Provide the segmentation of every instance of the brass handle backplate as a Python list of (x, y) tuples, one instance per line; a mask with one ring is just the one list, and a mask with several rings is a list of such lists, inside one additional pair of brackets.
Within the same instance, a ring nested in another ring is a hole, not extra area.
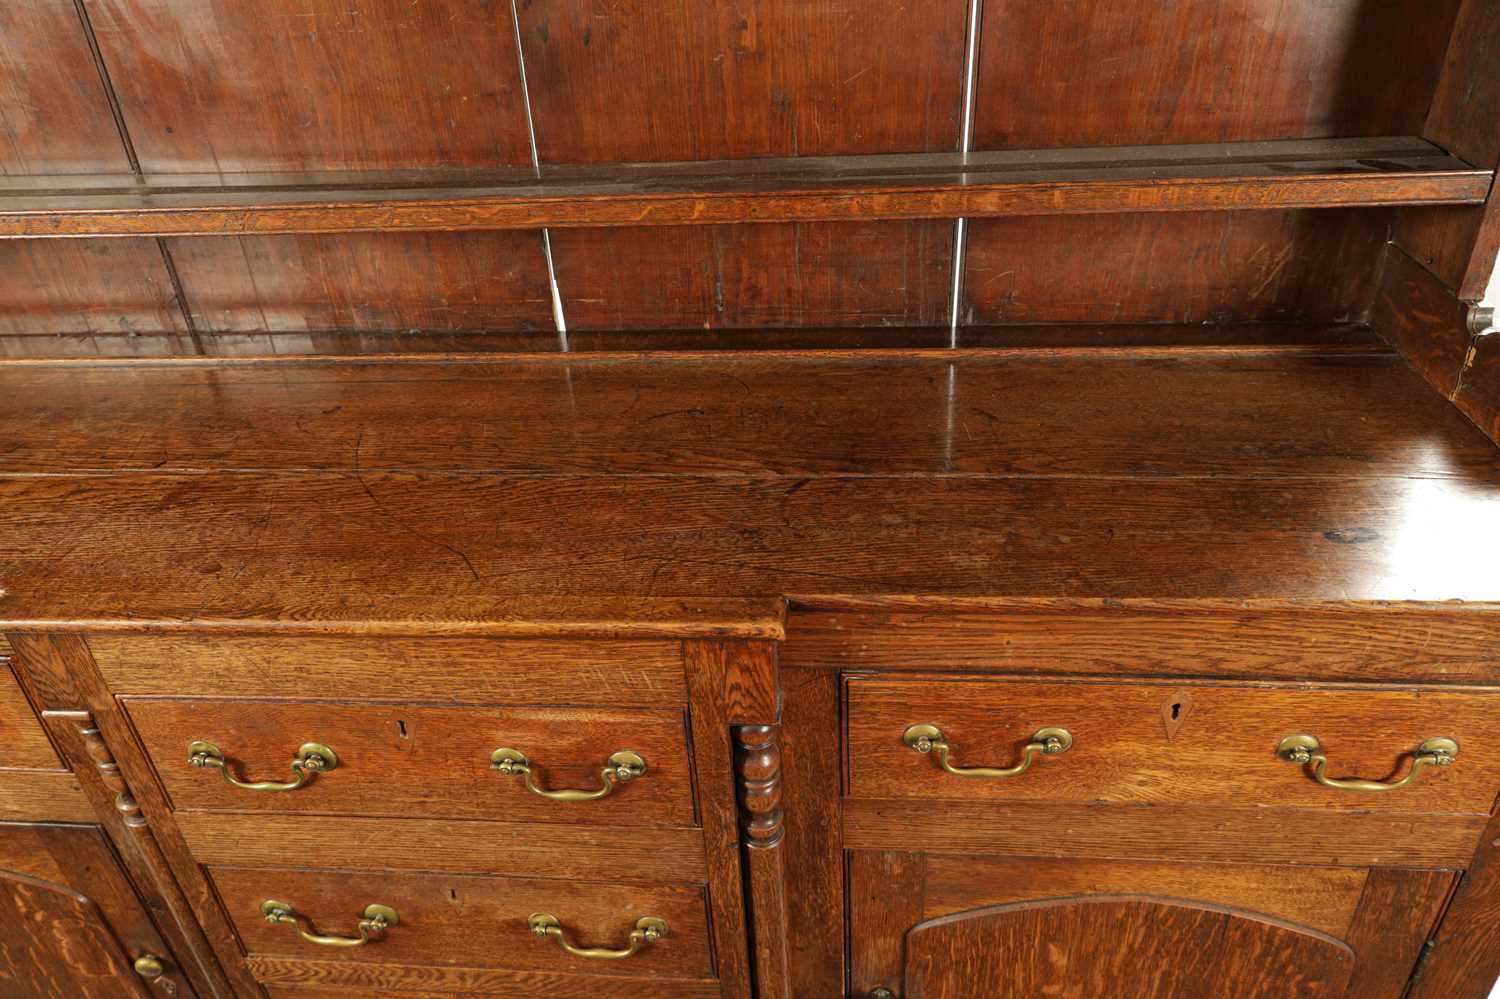
[(295, 780), (288, 782), (260, 781), (247, 781), (235, 776), (225, 755), (216, 745), (203, 741), (193, 741), (188, 748), (188, 762), (195, 767), (218, 769), (225, 781), (235, 787), (251, 791), (280, 792), (297, 790), (309, 783), (316, 774), (336, 769), (340, 765), (336, 753), (328, 747), (317, 743), (304, 743), (297, 751), (290, 765), (296, 776)]
[(1020, 762), (1008, 768), (976, 767), (958, 767), (951, 762), (952, 748), (935, 724), (916, 724), (908, 727), (903, 734), (903, 743), (918, 753), (933, 753), (941, 769), (956, 776), (975, 778), (1006, 778), (1024, 773), (1038, 757), (1063, 755), (1072, 747), (1073, 737), (1067, 729), (1051, 727), (1039, 729), (1022, 749)]
[(529, 928), (538, 937), (550, 937), (556, 941), (560, 948), (569, 954), (581, 958), (605, 960), (618, 960), (633, 956), (648, 944), (653, 943), (667, 935), (669, 926), (665, 920), (655, 917), (643, 917), (637, 920), (635, 927), (629, 935), (627, 947), (623, 949), (593, 948), (578, 947), (567, 940), (561, 924), (557, 917), (549, 913), (532, 913), (528, 919)]
[(601, 771), (601, 788), (594, 790), (548, 790), (540, 787), (534, 782), (531, 764), (526, 755), (517, 750), (503, 747), (495, 750), (491, 755), (491, 769), (503, 774), (523, 776), (525, 787), (533, 793), (553, 801), (574, 802), (598, 800), (611, 794), (619, 785), (643, 776), (647, 770), (647, 764), (638, 753), (622, 750), (611, 755)]
[(308, 918), (297, 912), (293, 906), (287, 903), (268, 899), (262, 902), (260, 908), (262, 914), (268, 923), (292, 925), (303, 940), (317, 945), (340, 948), (360, 947), (383, 938), (388, 928), (399, 923), (398, 913), (392, 908), (379, 904), (371, 904), (366, 907), (358, 924), (359, 937), (349, 937), (321, 934), (317, 932)]
[(1401, 789), (1413, 783), (1424, 766), (1446, 767), (1452, 765), (1459, 754), (1459, 745), (1455, 740), (1445, 737), (1430, 738), (1420, 744), (1412, 758), (1411, 766), (1405, 776), (1387, 783), (1356, 778), (1331, 778), (1326, 775), (1327, 757), (1316, 737), (1304, 733), (1283, 738), (1276, 748), (1279, 759), (1299, 765), (1311, 765), (1313, 778), (1320, 784), (1333, 789), (1363, 792), (1383, 792)]

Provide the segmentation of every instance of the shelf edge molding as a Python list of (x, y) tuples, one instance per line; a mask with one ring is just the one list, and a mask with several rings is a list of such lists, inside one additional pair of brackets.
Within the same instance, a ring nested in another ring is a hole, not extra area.
[(423, 171), (352, 173), (27, 176), (0, 178), (0, 238), (235, 235), (240, 234), (480, 230), (990, 217), (1137, 212), (1256, 210), (1484, 203), (1495, 172), (1480, 169), (1417, 137), (1389, 137), (1074, 149), (577, 166), (483, 172)]

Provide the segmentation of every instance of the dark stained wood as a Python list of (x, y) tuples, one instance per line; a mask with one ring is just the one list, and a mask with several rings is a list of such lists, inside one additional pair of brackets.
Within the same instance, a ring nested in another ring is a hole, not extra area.
[(588, 167), (547, 166), (537, 171), (387, 171), (50, 177), (23, 177), (0, 185), (0, 236), (157, 235), (162, 236), (693, 225), (742, 222), (856, 221), (1133, 211), (1233, 210), (1417, 204), (1482, 204), (1489, 190), (1494, 170), (1472, 166), (1421, 139), (1401, 137), (1051, 150), (791, 158)]
[(1372, 326), (1405, 357), (1430, 385), (1450, 401), (1454, 398), (1473, 338), (1467, 324), (1468, 307), (1462, 302), (1431, 273), (1395, 244), (1388, 244), (1383, 254), (1382, 267), (1370, 316)]
[[(44, 728), (12, 671), (7, 647), (0, 641), (0, 770), (65, 770)], [(0, 783), (6, 778), (0, 774)]]
[(875, 0), (784, 2), (753, 0), (732, 6), (706, 5), (690, 0), (627, 0), (602, 7), (590, 0), (527, 1), (520, 4), (520, 18), (539, 154), (544, 163), (668, 160), (949, 150), (957, 143), (961, 112), (961, 63), (967, 8), (963, 0), (894, 6)]
[(31, 878), (0, 871), (0, 928), (0, 986), (7, 995), (30, 999), (62, 995), (77, 996), (83, 999), (115, 999), (120, 996), (149, 997), (152, 993), (131, 970), (129, 960), (94, 902), (84, 894)]
[(1500, 444), (1500, 335), (1490, 334), (1474, 338), (1466, 359), (1466, 365), (1454, 399), (1455, 404), (1490, 438)]
[[(327, 630), (334, 621), (358, 621), (366, 631), (408, 619), (414, 598), (428, 599), (714, 593), (735, 596), (889, 593), (1060, 597), (1471, 601), (1474, 614), (1487, 613), (1496, 596), (1498, 482), (1488, 473), (1441, 479), (1179, 479), (1023, 478), (840, 477), (797, 479), (634, 477), (624, 505), (621, 480), (562, 477), (526, 478), (371, 472), (358, 477), (300, 476), (294, 480), (267, 474), (22, 478), (0, 482), (0, 526), (14, 547), (0, 567), (10, 587), (0, 611), (6, 629), (66, 620), (89, 629), (197, 624)], [(387, 597), (391, 565), (402, 565), (402, 598)], [(414, 535), (399, 522), (424, 525)]]
[[(1045, 801), (1252, 805), (1372, 812), (1488, 814), (1500, 783), (1500, 761), (1464, 755), (1462, 746), (1483, 747), (1500, 738), (1500, 688), (1462, 692), (1228, 684), (1116, 683), (925, 677), (849, 679), (846, 707), (849, 794), (855, 798), (982, 801)], [(1275, 748), (1284, 736), (1304, 733), (1317, 736), (1329, 758), (1328, 777), (1357, 777), (1384, 782), (1406, 775), (1418, 746), (1431, 737), (1455, 738), (1462, 749), (1453, 766), (1425, 768), (1413, 785), (1385, 794), (1342, 792), (1316, 784), (1309, 770), (1278, 759)], [(939, 726), (959, 767), (1009, 767), (1020, 762), (1020, 751), (1043, 726), (1070, 731), (1074, 743), (1067, 753), (1035, 761), (1026, 773), (1005, 780), (977, 780), (944, 773), (934, 755), (915, 752), (901, 741), (907, 726), (924, 723)], [(1165, 731), (1160, 712), (1174, 703), (1180, 705), (1181, 728)]]
[(702, 884), (708, 879), (702, 832), (692, 829), (654, 829), (638, 840), (622, 837), (619, 829), (573, 823), (525, 821), (503, 822), (412, 817), (400, 818), (275, 814), (178, 812), (172, 819), (196, 861), (217, 866), (255, 865), (272, 866), (286, 863), (288, 842), (318, 842), (329, 857), (357, 857), (362, 868), (383, 870), (442, 871), (586, 881), (606, 872), (612, 881), (649, 884)]
[[(758, 956), (752, 954), (749, 909), (755, 887), (742, 868), (738, 776), (732, 726), (753, 720), (743, 716), (731, 719), (725, 692), (738, 683), (763, 675), (757, 665), (764, 655), (760, 649), (730, 642), (690, 639), (682, 642), (683, 664), (689, 688), (691, 733), (712, 924), (716, 927), (717, 968), (726, 999), (750, 999), (753, 995)], [(766, 698), (749, 698), (750, 703), (763, 703)], [(776, 718), (752, 719), (769, 724)]]
[[(189, 986), (108, 843), (97, 827), (38, 825), (0, 825), (0, 863), (6, 885), (18, 891), (13, 895), (4, 891), (13, 907), (25, 904), (23, 896), (63, 903), (61, 918), (49, 924), (51, 932), (61, 935), (70, 927), (82, 931), (80, 940), (44, 940), (44, 950), (25, 959), (11, 952), (0, 967), (0, 981), (5, 982), (7, 996), (99, 995), (192, 996)], [(149, 954), (160, 959), (168, 971), (148, 986), (129, 969), (132, 959)], [(7, 919), (4, 925), (25, 935), (28, 927), (35, 929), (42, 913), (33, 913), (27, 919)], [(24, 986), (28, 972), (54, 976), (46, 988), (27, 992)], [(86, 943), (91, 936), (100, 946), (93, 969), (100, 974), (91, 980)], [(69, 972), (85, 979), (64, 989)]]
[[(1119, 323), (1344, 320), (1361, 316), (1374, 285), (1374, 267), (1391, 221), (1380, 212), (1267, 211), (1166, 214), (1114, 214), (1051, 218), (984, 219), (970, 225), (960, 320), (965, 324), (1101, 321)], [(1059, 275), (1066, 275), (1066, 293), (1059, 293)]]
[(1202, 601), (1107, 600), (820, 598), (817, 608), (795, 609), (783, 658), (787, 667), (814, 670), (881, 670), (1088, 676), (1347, 681), (1402, 683), (1495, 683), (1500, 681), (1500, 617), (1447, 604), (1311, 605), (1302, 602), (1248, 601), (1229, 607)]
[(0, 242), (0, 335), (27, 334), (98, 333), (125, 334), (183, 332), (187, 328), (156, 241), (147, 239), (117, 240), (24, 240)]
[(1439, 77), (1459, 0), (1393, 0), (1376, 9), (1358, 0), (1287, 4), (1276, 0), (1255, 0), (1229, 7), (1211, 0), (1126, 0), (1103, 7), (1085, 0), (1036, 3), (1029, 0), (990, 0), (984, 6), (975, 106), (975, 146), (980, 149), (1307, 138), (1413, 132), (1420, 128)]
[(6, 38), (6, 58), (0, 61), (0, 91), (8, 96), (0, 110), (0, 175), (29, 174), (65, 174), (130, 170), (131, 166), (114, 119), (74, 0), (15, 0), (0, 8), (0, 37)]
[(1351, 949), (1326, 935), (1244, 911), (1147, 896), (1074, 897), (978, 910), (919, 925), (907, 935), (905, 999), (954, 999), (1012, 989), (1022, 995), (1099, 995), (1118, 988), (1143, 999), (1271, 999), (1289, 994), (1332, 999), (1345, 995), (1355, 961)]
[(268, 923), (259, 909), (264, 899), (282, 900), (313, 921), (319, 933), (358, 936), (356, 925), (367, 904), (380, 903), (396, 909), (401, 921), (376, 942), (339, 952), (345, 963), (438, 965), (587, 974), (600, 968), (599, 963), (565, 954), (554, 941), (535, 938), (526, 922), (532, 912), (556, 914), (576, 946), (623, 948), (638, 918), (656, 915), (669, 923), (669, 934), (627, 959), (608, 963), (607, 970), (615, 975), (705, 979), (713, 976), (704, 889), (550, 880), (344, 870), (291, 870), (239, 867), (210, 867), (209, 873), (249, 955), (317, 959), (329, 957), (330, 950), (302, 941), (291, 926)]
[(1436, 944), (1423, 975), (1410, 994), (1411, 999), (1483, 999), (1500, 976), (1500, 813), (1496, 813), (1483, 833), (1474, 855), (1436, 934)]
[[(617, 640), (606, 643), (544, 639), (481, 641), (438, 638), (365, 640), (347, 637), (284, 639), (269, 637), (175, 635), (143, 636), (91, 636), (89, 645), (102, 676), (116, 694), (275, 698), (332, 691), (358, 691), (362, 696), (421, 703), (505, 705), (563, 704), (626, 708), (686, 705), (687, 697), (679, 644), (670, 640)], [(524, 677), (524, 683), (495, 684), (496, 676)]]
[[(571, 707), (457, 708), (402, 705), (332, 705), (322, 701), (249, 701), (128, 698), (124, 704), (175, 809), (400, 816), (416, 812), (435, 818), (486, 818), (646, 827), (696, 824), (685, 725), (681, 711), (614, 711)], [(190, 766), (187, 747), (196, 740), (217, 745), (242, 781), (291, 781), (291, 764), (300, 745), (311, 742), (327, 745), (338, 755), (339, 764), (292, 793), (259, 794), (230, 786), (216, 769)], [(647, 772), (596, 801), (557, 802), (529, 792), (521, 777), (493, 772), (489, 754), (501, 747), (519, 750), (532, 762), (534, 783), (546, 790), (598, 790), (602, 785), (600, 773), (616, 751), (636, 751), (647, 763)]]
[[(1448, 58), (1422, 134), (1479, 166), (1500, 162), (1500, 73), (1496, 73), (1494, 52), (1500, 44), (1500, 10), (1482, 0), (1464, 0), (1450, 44)], [(1482, 299), (1500, 247), (1500, 200), (1492, 196), (1487, 207), (1402, 212), (1396, 240), (1465, 301)]]
[(564, 310), (570, 329), (595, 329), (783, 327), (789, 325), (849, 326), (932, 325), (948, 322), (953, 227), (945, 222), (864, 222), (637, 229), (567, 230), (551, 234)]
[(1362, 813), (1330, 808), (1284, 809), (1236, 806), (1083, 804), (1050, 802), (932, 801), (921, 803), (921, 822), (912, 822), (913, 806), (910, 797), (874, 801), (852, 799), (843, 804), (843, 845), (850, 850), (919, 851), (965, 855), (993, 852), (1001, 843), (1006, 854), (1020, 856), (1331, 866), (1460, 869), (1469, 864), (1486, 820), (1483, 816), (1445, 816), (1440, 822), (1423, 815), (1378, 812)]
[(1024, 349), (996, 357), (815, 357), (490, 360), (467, 364), (365, 364), (216, 367), (157, 365), (0, 368), (0, 422), (15, 429), (0, 468), (9, 473), (266, 470), (339, 472), (424, 471), (586, 475), (802, 476), (868, 474), (1308, 478), (1425, 477), (1446, 479), (1500, 468), (1494, 448), (1392, 355), (1202, 356), (1192, 352), (1088, 354), (1062, 356)]
[(529, 142), (509, 3), (467, 4), (451, 10), (390, 0), (358, 0), (329, 7), (312, 7), (284, 0), (247, 7), (232, 0), (85, 0), (143, 168), (148, 171), (217, 171), (499, 166), (529, 163)]
[(195, 326), (201, 330), (234, 332), (347, 330), (524, 331), (550, 336), (553, 323), (541, 237), (535, 232), (472, 234), (369, 234), (338, 237), (278, 236), (169, 241), (169, 249), (185, 287)]
[(782, 848), (786, 832), (782, 807), (782, 767), (779, 725), (747, 725), (734, 728), (736, 777), (742, 839), (742, 858), (747, 876), (750, 911), (749, 927), (755, 956), (755, 993), (758, 999), (791, 999), (795, 996), (790, 969), (790, 937), (796, 932), (789, 918), (788, 852)]
[(373, 994), (391, 993), (406, 999), (597, 999), (602, 995), (646, 999), (718, 999), (723, 994), (719, 981), (632, 977), (547, 971), (537, 972), (471, 968), (441, 968), (407, 965), (368, 965), (334, 959), (253, 957), (246, 960), (273, 999), (363, 999)]

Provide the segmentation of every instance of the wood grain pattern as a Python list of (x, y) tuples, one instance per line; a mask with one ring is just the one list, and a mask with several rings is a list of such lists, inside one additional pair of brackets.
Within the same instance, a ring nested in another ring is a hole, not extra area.
[(905, 960), (905, 936), (908, 929), (922, 921), (926, 865), (931, 858), (920, 853), (853, 851), (848, 856), (847, 896), (850, 984), (856, 995), (867, 995), (882, 986), (895, 993), (900, 988)]
[(491, 166), (529, 162), (524, 105), (509, 4), (468, 4), (449, 10), (385, 0), (364, 0), (323, 8), (288, 2), (261, 3), (251, 9), (231, 0), (85, 0), (104, 58), (118, 87), (122, 109), (143, 168), (149, 171), (224, 171), (398, 168), (408, 166)]
[[(961, 320), (965, 325), (1022, 322), (1187, 322), (1341, 320), (1361, 316), (1373, 287), (1374, 267), (1391, 221), (1378, 212), (1266, 212), (1247, 213), (1115, 214), (1049, 218), (984, 219), (970, 225)], [(1069, 293), (1058, 294), (1057, 275), (1068, 274)]]
[(1460, 301), (1430, 272), (1397, 245), (1391, 244), (1384, 249), (1382, 267), (1370, 314), (1371, 325), (1391, 343), (1437, 392), (1450, 401), (1455, 397), (1474, 336), (1467, 326), (1468, 307)]
[[(146, 638), (111, 635), (91, 636), (90, 647), (103, 677), (119, 695), (204, 695), (263, 698), (318, 693), (307, 677), (317, 675), (330, 691), (357, 691), (370, 698), (456, 704), (568, 704), (654, 708), (687, 704), (679, 644), (660, 640), (600, 642), (523, 639), (491, 642), (440, 638), (370, 641), (345, 636), (288, 640), (274, 637), (198, 636), (179, 634)], [(525, 677), (521, 683), (496, 683), (497, 676)]]
[(702, 832), (695, 830), (655, 829), (639, 843), (623, 840), (617, 829), (576, 824), (438, 819), (180, 812), (172, 818), (196, 862), (218, 866), (256, 865), (270, 867), (287, 862), (287, 843), (316, 843), (328, 858), (356, 858), (360, 867), (375, 870), (434, 871), (572, 880), (595, 878), (606, 871), (613, 882), (653, 884), (704, 884), (707, 880)]
[(433, 363), (283, 364), (224, 368), (162, 365), (0, 369), (0, 420), (15, 430), (0, 469), (9, 473), (278, 470), (358, 474), (396, 470), (605, 476), (655, 474), (776, 477), (870, 474), (1307, 478), (1464, 477), (1496, 469), (1496, 451), (1393, 355), (1305, 355), (1091, 354), (1060, 356), (1022, 350), (995, 357), (913, 356), (610, 358)]
[[(904, 995), (909, 999), (957, 999), (1013, 987), (1018, 993), (1084, 997), (1124, 986), (1133, 994), (1154, 999), (1270, 999), (1288, 994), (1331, 999), (1345, 995), (1355, 961), (1351, 949), (1326, 935), (1243, 911), (1146, 896), (1108, 896), (1064, 899), (979, 910), (923, 924), (909, 932)], [(1098, 940), (1109, 938), (1111, 947), (1098, 947)]]
[[(1500, 689), (1457, 692), (1159, 683), (1127, 684), (961, 678), (854, 678), (846, 686), (849, 794), (864, 798), (956, 799), (966, 801), (1045, 801), (1252, 805), (1372, 812), (1489, 814), (1500, 782), (1500, 764), (1490, 747), (1500, 745)], [(1317, 736), (1329, 758), (1328, 776), (1390, 781), (1405, 775), (1422, 740), (1443, 736), (1458, 740), (1461, 754), (1451, 767), (1426, 768), (1411, 786), (1390, 794), (1340, 792), (1315, 783), (1308, 769), (1278, 759), (1275, 747), (1284, 736), (1306, 733)], [(958, 767), (1009, 767), (1020, 762), (1020, 750), (1041, 727), (1065, 728), (1075, 740), (1066, 753), (1036, 761), (1026, 773), (1009, 779), (979, 780), (944, 773), (933, 755), (916, 752), (903, 743), (902, 732), (918, 722), (938, 725)], [(1182, 725), (1174, 731), (1164, 730), (1161, 711), (1177, 704)]]
[(781, 848), (787, 853), (786, 868), (792, 872), (792, 888), (786, 898), (788, 924), (799, 928), (790, 938), (791, 988), (795, 996), (835, 994), (844, 985), (845, 939), (844, 859), (841, 816), (840, 679), (836, 673), (781, 669), (780, 678), (784, 696), (781, 727), (784, 822), (788, 832)]
[(872, 801), (852, 799), (843, 804), (843, 840), (847, 850), (918, 851), (966, 855), (991, 853), (1000, 842), (1008, 855), (1027, 857), (1060, 857), (1327, 866), (1462, 869), (1470, 863), (1485, 822), (1484, 816), (1446, 816), (1440, 823), (1422, 815), (1325, 809), (1289, 809), (1229, 806), (1084, 804), (1055, 802), (933, 801), (922, 804), (922, 823), (911, 822), (912, 806), (909, 797)]
[(72, 773), (45, 771), (11, 771), (0, 775), (0, 822), (26, 822), (47, 821), (85, 823), (97, 820), (93, 808)]
[[(1459, 12), (1444, 69), (1422, 133), (1478, 165), (1500, 162), (1500, 73), (1496, 73), (1494, 54), (1500, 44), (1500, 11), (1482, 0), (1465, 0)], [(1466, 301), (1479, 301), (1484, 295), (1500, 244), (1500, 201), (1491, 196), (1489, 207), (1403, 212), (1395, 239)]]
[(1427, 683), (1492, 683), (1500, 681), (1500, 616), (1453, 607), (1403, 603), (1361, 607), (1251, 600), (1230, 608), (1195, 600), (1171, 601), (927, 599), (824, 599), (821, 609), (797, 609), (783, 657), (788, 667), (815, 670), (885, 669), (1038, 675), (1176, 677)]
[[(759, 649), (725, 641), (685, 640), (682, 644), (684, 670), (689, 684), (691, 731), (712, 922), (716, 931), (717, 967), (725, 999), (752, 999), (757, 956), (751, 954), (750, 902), (747, 893), (755, 890), (742, 863), (735, 747), (728, 710), (730, 703), (723, 695), (736, 679), (755, 675), (754, 663), (762, 658)], [(748, 664), (743, 660), (748, 652), (752, 661)]]
[[(1433, 872), (1374, 872), (1358, 869), (1315, 867), (1294, 868), (1239, 864), (1206, 864), (1052, 858), (960, 857), (934, 854), (924, 858), (916, 922), (955, 914), (970, 909), (1100, 893), (1146, 895), (1194, 900), (1231, 908), (1248, 908), (1346, 941), (1358, 916), (1368, 881), (1378, 873), (1424, 879)], [(1442, 897), (1415, 911), (1435, 916)], [(884, 896), (878, 892), (878, 875), (871, 889), (877, 904)], [(1443, 872), (1434, 879), (1452, 882), (1452, 872)], [(1421, 931), (1407, 933), (1420, 947)], [(1389, 915), (1390, 906), (1380, 906), (1382, 914)]]
[(930, 222), (866, 222), (558, 231), (551, 238), (568, 328), (583, 330), (665, 328), (729, 329), (742, 327), (935, 325), (947, 322), (952, 248), (951, 224)]
[(893, 7), (874, 0), (787, 2), (755, 0), (727, 7), (677, 0), (629, 0), (604, 7), (582, 0), (520, 4), (520, 21), (540, 158), (545, 162), (617, 162), (938, 150), (953, 149), (958, 137), (961, 99), (958, 65), (965, 39), (965, 4), (959, 0)]
[[(166, 974), (132, 995), (192, 997), (191, 990), (106, 838), (97, 827), (84, 828), (47, 824), (0, 827), (0, 868), (11, 875), (18, 873), (68, 895), (78, 904), (73, 916), (95, 920), (99, 942), (112, 942), (123, 958), (112, 981), (82, 984), (80, 995), (104, 994), (115, 996), (144, 984), (128, 969), (131, 959), (150, 953), (166, 964)], [(44, 970), (62, 960), (69, 966), (61, 971), (86, 971), (88, 964), (81, 941), (59, 941), (34, 959)], [(23, 985), (28, 970), (18, 956), (0, 971), (0, 982), (8, 971), (13, 977), (5, 984), (19, 996), (54, 994), (46, 990), (27, 992)], [(67, 923), (52, 923), (54, 932)]]
[(0, 36), (7, 40), (5, 57), (0, 60), (0, 91), (8, 96), (0, 110), (0, 175), (128, 171), (131, 167), (73, 0), (17, 0), (0, 8)]
[(158, 235), (167, 236), (685, 225), (1071, 214), (1105, 211), (1184, 211), (1435, 204), (1483, 204), (1494, 170), (1476, 167), (1417, 137), (1397, 137), (1013, 151), (787, 158), (527, 169), (112, 175), (18, 178), (0, 184), (0, 236)]
[(720, 982), (709, 980), (691, 981), (679, 979), (650, 980), (559, 972), (519, 972), (488, 969), (387, 965), (365, 965), (335, 960), (253, 957), (246, 960), (260, 981), (268, 984), (267, 994), (274, 999), (361, 999), (375, 992), (395, 991), (405, 999), (598, 999), (602, 994), (623, 999), (718, 999), (722, 995)]
[(976, 148), (1030, 148), (1075, 145), (1125, 145), (1141, 142), (1199, 142), (1415, 132), (1420, 126), (1439, 78), (1459, 0), (1393, 0), (1377, 9), (1356, 0), (1296, 4), (1259, 0), (1228, 7), (1210, 0), (1122, 0), (1104, 6), (1080, 0), (1038, 4), (1024, 0), (993, 0), (984, 7), (974, 128)]
[(517, 232), (472, 234), (356, 234), (341, 236), (255, 236), (199, 240), (171, 240), (168, 245), (186, 290), (196, 327), (213, 332), (418, 330), (445, 331), (497, 330), (548, 333), (553, 329), (546, 268), (539, 232)]
[(0, 641), (0, 770), (64, 770), (63, 765), (49, 739), (43, 726), (12, 671), (7, 647)]
[[(696, 824), (685, 721), (680, 711), (612, 711), (571, 707), (494, 708), (281, 701), (180, 700), (128, 698), (124, 705), (176, 810), (195, 810), (403, 816), (418, 810), (434, 818), (486, 818), (646, 827)], [(311, 741), (329, 746), (338, 756), (338, 765), (292, 793), (259, 794), (230, 786), (216, 770), (189, 766), (187, 745), (200, 739), (217, 745), (241, 781), (292, 781), (290, 765), (300, 745)], [(615, 751), (634, 751), (646, 761), (647, 772), (597, 801), (556, 802), (529, 792), (520, 777), (493, 772), (489, 754), (500, 746), (518, 750), (530, 760), (535, 783), (541, 788), (595, 790), (602, 786), (600, 773)]]
[(1488, 437), (1500, 444), (1500, 336), (1488, 334), (1474, 338), (1461, 380), (1456, 391), (1454, 402)]
[(86, 999), (114, 999), (121, 996), (148, 998), (151, 994), (144, 983), (130, 971), (130, 961), (93, 900), (78, 892), (32, 878), (0, 872), (0, 910), (7, 917), (0, 921), (0, 985), (8, 995), (19, 996), (71, 995)]
[(208, 871), (249, 955), (312, 959), (327, 958), (329, 951), (301, 940), (291, 926), (268, 924), (259, 908), (264, 899), (283, 900), (311, 919), (321, 933), (358, 936), (355, 926), (366, 906), (376, 902), (395, 908), (401, 920), (378, 941), (341, 952), (343, 962), (359, 964), (409, 964), (588, 974), (599, 964), (565, 954), (553, 940), (534, 937), (527, 924), (529, 914), (546, 911), (557, 916), (577, 946), (623, 948), (638, 918), (656, 915), (669, 923), (669, 934), (627, 959), (609, 963), (608, 972), (630, 977), (707, 978), (714, 975), (703, 889), (432, 874), (213, 867)]
[(1435, 948), (1423, 975), (1410, 992), (1411, 999), (1483, 999), (1500, 975), (1500, 880), (1500, 812), (1483, 831), (1474, 855), (1437, 932)]
[[(1351, 996), (1375, 995), (1406, 996), (1408, 982), (1427, 941), (1444, 915), (1444, 908), (1458, 878), (1450, 872), (1372, 870), (1369, 874), (1359, 911), (1346, 937), (1359, 959), (1349, 987)], [(1398, 932), (1392, 922), (1398, 922), (1404, 932)]]
[(796, 995), (791, 981), (790, 940), (795, 931), (788, 914), (788, 854), (781, 848), (785, 837), (784, 813), (781, 806), (782, 788), (780, 733), (778, 725), (747, 725), (734, 728), (736, 781), (742, 837), (742, 856), (750, 898), (750, 933), (755, 955), (755, 994), (763, 999), (791, 999)]
[(186, 326), (156, 241), (147, 239), (114, 240), (0, 240), (0, 333), (11, 335), (99, 333), (132, 334), (185, 332)]

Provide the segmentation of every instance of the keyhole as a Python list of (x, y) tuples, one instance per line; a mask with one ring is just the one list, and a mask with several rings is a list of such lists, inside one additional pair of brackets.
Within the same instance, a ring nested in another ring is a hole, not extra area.
[(1174, 722), (1180, 719), (1181, 705), (1180, 701), (1171, 705), (1171, 718)]
[(398, 719), (396, 723), (398, 731), (399, 737), (403, 739), (407, 738), (408, 734), (405, 721)]

